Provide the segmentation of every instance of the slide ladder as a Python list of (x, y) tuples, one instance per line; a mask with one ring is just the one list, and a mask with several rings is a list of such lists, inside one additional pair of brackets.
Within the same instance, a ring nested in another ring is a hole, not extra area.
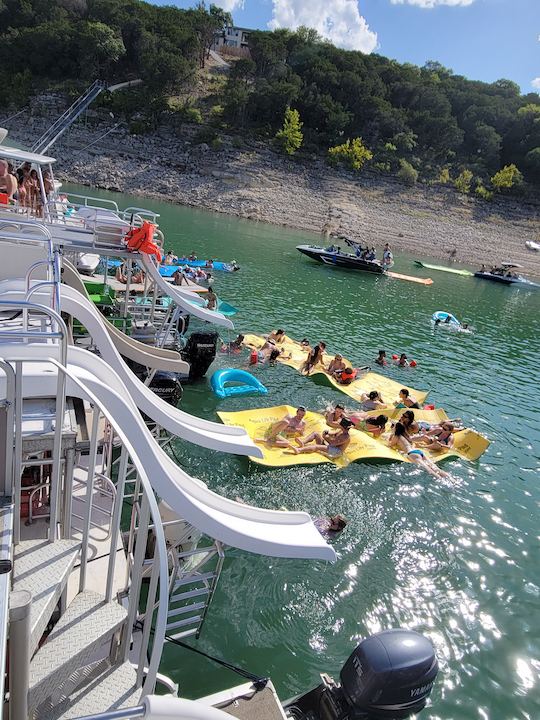
[(43, 134), (31, 147), (31, 151), (40, 154), (44, 154), (59, 138), (80, 116), (107, 86), (106, 83), (100, 80), (96, 80)]

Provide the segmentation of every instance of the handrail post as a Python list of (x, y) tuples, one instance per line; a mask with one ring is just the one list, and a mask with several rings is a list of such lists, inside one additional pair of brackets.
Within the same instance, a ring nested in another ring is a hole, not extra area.
[(124, 496), (128, 458), (128, 452), (124, 445), (122, 448), (117, 479), (115, 504), (111, 521), (111, 526), (112, 530), (111, 535), (110, 551), (107, 574), (106, 595), (106, 602), (111, 602), (113, 591), (113, 582), (117, 555), (116, 550), (120, 530), (121, 514)]
[(10, 720), (20, 720), (28, 718), (28, 697), (30, 658), (30, 612), (32, 596), (28, 590), (13, 591), (10, 595), (10, 606), (9, 610), (10, 618), (9, 665), (10, 669), (9, 676), (9, 714)]
[(88, 556), (92, 507), (92, 503), (97, 450), (100, 409), (95, 405), (93, 413), (89, 456), (88, 463), (87, 486), (85, 500), (85, 508), (84, 521), (82, 531), (82, 543), (79, 580), (79, 592), (84, 591), (86, 582), (87, 561)]

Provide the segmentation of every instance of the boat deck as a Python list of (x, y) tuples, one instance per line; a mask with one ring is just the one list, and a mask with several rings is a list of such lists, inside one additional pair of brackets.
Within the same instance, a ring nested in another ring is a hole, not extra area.
[(259, 692), (255, 691), (252, 684), (248, 683), (200, 699), (199, 702), (218, 708), (223, 712), (239, 720), (286, 720), (286, 716), (280, 702), (272, 682), (269, 681), (265, 688)]

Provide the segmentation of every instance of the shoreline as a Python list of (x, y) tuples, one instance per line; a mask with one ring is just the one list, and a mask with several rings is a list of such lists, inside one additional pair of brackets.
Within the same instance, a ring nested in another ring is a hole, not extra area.
[[(231, 215), (242, 218), (321, 234), (321, 243), (326, 242), (325, 233), (336, 232), (376, 247), (380, 254), (383, 244), (389, 241), (394, 251), (448, 261), (450, 251), (456, 250), (456, 262), (473, 267), (507, 261), (523, 264), (523, 275), (540, 278), (540, 254), (526, 250), (525, 240), (538, 240), (540, 226), (540, 204), (524, 203), (504, 196), (489, 203), (459, 194), (451, 187), (419, 185), (409, 188), (392, 178), (365, 171), (355, 176), (349, 172), (330, 168), (319, 157), (304, 161), (285, 158), (263, 144), (243, 142), (224, 136), (222, 146), (215, 150), (205, 144), (193, 144), (191, 140), (200, 127), (184, 126), (174, 129), (162, 125), (151, 135), (131, 136), (126, 129), (109, 120), (86, 127), (81, 124), (73, 126), (51, 151), (59, 159), (54, 173), (63, 181)], [(10, 130), (8, 139), (28, 145), (48, 127), (56, 112), (49, 115), (29, 116), (26, 126)]]

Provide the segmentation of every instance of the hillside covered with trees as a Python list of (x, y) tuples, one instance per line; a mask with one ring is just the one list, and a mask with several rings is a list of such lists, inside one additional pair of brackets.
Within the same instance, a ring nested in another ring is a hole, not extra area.
[(291, 155), (324, 154), (333, 164), (344, 163), (356, 171), (368, 164), (372, 169), (396, 174), (407, 184), (419, 181), (454, 183), (458, 190), (489, 198), (491, 191), (537, 193), (540, 186), (540, 95), (533, 93), (523, 96), (515, 83), (502, 79), (490, 84), (467, 79), (432, 61), (419, 68), (380, 56), (341, 50), (324, 41), (312, 30), (257, 32), (250, 33), (250, 57), (233, 60), (227, 80), (217, 84), (204, 102), (189, 97), (215, 33), (232, 20), (227, 13), (202, 3), (190, 10), (157, 6), (137, 0), (0, 0), (0, 100), (6, 106), (21, 107), (31, 93), (55, 86), (78, 88), (99, 77), (118, 82), (138, 77), (144, 81), (141, 89), (113, 102), (127, 116), (143, 107), (152, 122), (139, 124), (138, 131), (150, 129), (158, 116), (176, 113), (185, 120), (210, 125), (210, 137), (219, 138), (219, 133), (266, 138)]

